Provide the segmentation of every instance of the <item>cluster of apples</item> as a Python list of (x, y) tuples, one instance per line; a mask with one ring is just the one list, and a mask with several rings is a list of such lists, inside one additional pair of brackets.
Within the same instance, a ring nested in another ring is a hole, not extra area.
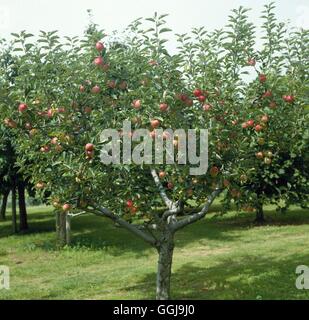
[(260, 151), (256, 153), (256, 158), (262, 160), (263, 160), (266, 165), (270, 165), (272, 163), (273, 153), (270, 151)]
[(206, 90), (202, 90), (198, 88), (197, 88), (193, 90), (193, 94), (197, 99), (199, 102), (203, 103), (205, 102), (208, 95), (208, 91)]
[(256, 123), (253, 119), (249, 119), (248, 121), (242, 123), (241, 126), (244, 129), (248, 129), (252, 128), (257, 132), (258, 132), (262, 131), (265, 127), (265, 126), (269, 121), (269, 116), (267, 115), (263, 115), (260, 119), (259, 123)]
[(133, 200), (130, 199), (126, 201), (126, 206), (129, 210), (132, 215), (135, 215), (138, 210), (138, 207), (134, 204)]

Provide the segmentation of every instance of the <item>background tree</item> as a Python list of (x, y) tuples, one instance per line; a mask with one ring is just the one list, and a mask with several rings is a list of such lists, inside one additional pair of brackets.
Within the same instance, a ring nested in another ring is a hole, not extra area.
[[(7, 201), (10, 191), (12, 191), (12, 228), (14, 233), (18, 231), (16, 209), (16, 202), (18, 199), (19, 211), (19, 231), (23, 232), (28, 229), (27, 215), (25, 195), (25, 191), (27, 187), (31, 187), (28, 179), (23, 177), (20, 173), (19, 168), (16, 163), (17, 159), (16, 145), (15, 144), (17, 140), (16, 132), (12, 131), (16, 126), (16, 123), (10, 118), (5, 118), (0, 125), (0, 188), (3, 198), (1, 209), (1, 218), (5, 220), (5, 214), (7, 205)], [(5, 43), (2, 43), (4, 47), (1, 53), (0, 65), (1, 71), (1, 88), (0, 86), (1, 93), (0, 97), (1, 103), (6, 110), (10, 110), (10, 106), (13, 102), (10, 98), (10, 87), (13, 85), (15, 77), (18, 75), (17, 66), (11, 53), (11, 47), (6, 45)]]

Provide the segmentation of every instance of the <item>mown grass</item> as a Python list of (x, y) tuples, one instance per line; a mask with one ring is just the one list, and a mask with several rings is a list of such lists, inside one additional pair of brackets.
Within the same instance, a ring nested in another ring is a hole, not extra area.
[[(72, 223), (73, 235), (73, 246), (60, 250), (56, 250), (54, 230), (54, 217), (50, 208), (44, 207), (37, 207), (30, 210), (29, 223), (31, 228), (29, 233), (22, 235), (11, 235), (10, 221), (0, 222), (0, 265), (9, 265), (11, 273), (11, 290), (0, 290), (0, 299), (153, 299), (155, 290), (155, 276), (157, 257), (156, 251), (129, 233), (103, 218), (87, 215), (76, 218)], [(266, 211), (268, 222), (265, 226), (257, 226), (252, 223), (254, 218), (252, 214), (237, 214), (233, 212), (223, 216), (213, 212), (206, 219), (184, 229), (177, 234), (172, 277), (172, 297), (176, 299), (309, 299), (309, 290), (298, 290), (295, 286), (296, 275), (295, 270), (298, 265), (309, 265), (309, 211), (294, 207), (285, 214), (277, 214), (269, 206)]]

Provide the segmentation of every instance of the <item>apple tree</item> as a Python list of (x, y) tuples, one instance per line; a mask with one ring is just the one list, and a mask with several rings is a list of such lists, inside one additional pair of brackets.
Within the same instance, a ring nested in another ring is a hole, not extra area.
[[(275, 117), (273, 111), (260, 97), (267, 91), (266, 83), (286, 83), (286, 75), (276, 75), (256, 69), (257, 74), (251, 82), (243, 80), (248, 67), (255, 68), (254, 34), (255, 26), (248, 21), (245, 9), (234, 10), (226, 29), (210, 32), (200, 29), (193, 29), (194, 39), (187, 35), (178, 35), (180, 48), (177, 54), (171, 55), (165, 47), (165, 34), (172, 31), (165, 26), (165, 14), (144, 20), (138, 19), (129, 26), (124, 40), (106, 36), (94, 26), (89, 28), (83, 39), (67, 38), (63, 44), (55, 32), (41, 33), (39, 41), (31, 43), (31, 36), (24, 33), (16, 35), (15, 49), (22, 52), (15, 55), (19, 68), (19, 73), (10, 89), (10, 98), (14, 102), (9, 109), (1, 108), (1, 114), (15, 124), (11, 130), (18, 132), (18, 164), (43, 196), (50, 193), (50, 201), (58, 211), (61, 220), (68, 211), (76, 212), (83, 211), (110, 219), (156, 248), (158, 255), (156, 299), (168, 299), (170, 295), (170, 283), (175, 234), (181, 229), (204, 218), (214, 200), (222, 193), (227, 201), (234, 199), (236, 203), (251, 202), (255, 205), (255, 190), (243, 184), (245, 174), (250, 177), (274, 163), (277, 150), (273, 152), (270, 163), (265, 163), (263, 150), (263, 165), (257, 155), (260, 144), (256, 143), (260, 138), (267, 139), (267, 147), (277, 145), (285, 129)], [(279, 95), (294, 95), (293, 88), (279, 86), (273, 89), (278, 100)], [(193, 170), (207, 158), (209, 170), (198, 174)], [(158, 160), (155, 153), (161, 144), (172, 147)], [(302, 110), (302, 98), (298, 96), (294, 106), (296, 114)], [(262, 133), (276, 131), (269, 127), (272, 120), (277, 131), (275, 136), (262, 137)], [(185, 137), (175, 133), (177, 129), (197, 131)], [(102, 138), (103, 129), (115, 129), (109, 139)], [(185, 155), (193, 135), (195, 139), (194, 149)], [(286, 113), (292, 105), (281, 103)], [(208, 129), (208, 139), (204, 138), (202, 129)], [(102, 161), (102, 155), (110, 159), (110, 163)], [(119, 164), (114, 161), (119, 154), (122, 160)], [(129, 144), (131, 153), (124, 150), (124, 146)], [(115, 147), (104, 153), (108, 144)], [(130, 120), (130, 127), (125, 127), (125, 120)], [(133, 159), (144, 160), (142, 165)]]
[[(206, 32), (203, 28), (193, 29), (192, 35), (178, 35), (184, 67), (188, 70), (189, 82), (195, 82), (197, 87), (215, 88), (217, 95), (216, 99), (207, 98), (207, 103), (204, 107), (208, 114), (210, 124), (219, 119), (226, 122), (231, 122), (236, 126), (241, 126), (246, 146), (238, 150), (239, 154), (245, 151), (251, 160), (249, 167), (239, 162), (238, 174), (227, 178), (229, 192), (225, 193), (225, 203), (229, 208), (229, 204), (233, 199), (239, 208), (251, 211), (256, 210), (256, 220), (261, 223), (264, 219), (263, 204), (274, 203), (281, 209), (287, 207), (289, 203), (306, 203), (308, 199), (308, 111), (306, 107), (308, 103), (308, 30), (291, 31), (282, 23), (278, 22), (274, 14), (274, 4), (265, 5), (262, 18), (263, 44), (260, 50), (256, 45), (255, 27), (248, 20), (247, 10), (241, 7), (230, 16), (227, 28), (223, 31)], [(219, 138), (217, 148), (227, 148)], [(221, 116), (215, 112), (221, 109)]]

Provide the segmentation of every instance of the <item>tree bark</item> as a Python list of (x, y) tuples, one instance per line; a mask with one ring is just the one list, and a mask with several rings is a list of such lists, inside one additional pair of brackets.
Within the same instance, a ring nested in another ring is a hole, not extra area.
[(7, 192), (3, 195), (2, 202), (0, 212), (0, 218), (1, 220), (5, 220), (6, 218), (6, 213), (7, 203), (9, 195), (9, 192)]
[(17, 222), (16, 205), (16, 188), (15, 184), (12, 188), (12, 229), (13, 233), (17, 233), (18, 229), (17, 228)]
[(264, 215), (263, 206), (264, 205), (260, 204), (258, 206), (257, 204), (256, 211), (256, 217), (255, 222), (261, 224), (263, 224), (265, 221)]
[(64, 247), (67, 243), (66, 224), (66, 213), (62, 212), (56, 212), (56, 224), (57, 242), (57, 246), (61, 248), (62, 247)]
[(169, 231), (166, 231), (163, 236), (158, 247), (158, 253), (159, 255), (157, 272), (156, 291), (156, 300), (166, 300), (170, 299), (170, 291), (171, 271), (173, 255), (174, 247), (174, 241), (173, 237), (174, 237), (173, 233)]
[(19, 209), (19, 219), (20, 223), (19, 227), (21, 232), (25, 231), (28, 229), (27, 214), (25, 198), (25, 187), (22, 181), (21, 183), (18, 183), (18, 191)]

